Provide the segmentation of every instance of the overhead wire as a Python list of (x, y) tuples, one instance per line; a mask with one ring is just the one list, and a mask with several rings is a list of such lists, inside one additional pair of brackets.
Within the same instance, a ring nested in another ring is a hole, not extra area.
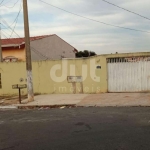
[[(11, 23), (11, 25), (8, 26), (12, 26), (18, 20), (18, 17), (19, 17), (20, 13), (21, 12), (22, 8), (19, 9), (19, 12), (17, 13), (17, 16), (15, 17), (14, 21)], [(3, 28), (3, 29), (7, 29), (7, 28)], [(21, 6), (20, 6), (21, 7)], [(9, 28), (9, 27), (8, 28)]]
[[(44, 57), (46, 61), (47, 60), (50, 59), (48, 57), (44, 55), (36, 49), (30, 45), (31, 50), (38, 54), (40, 56)], [(9, 28), (11, 30), (13, 30), (4, 19), (2, 19)], [(15, 30), (14, 33), (18, 36), (16, 37), (21, 38), (17, 32)], [(8, 38), (6, 38), (10, 40), (12, 39)], [(22, 41), (21, 39), (20, 41)], [(2, 30), (2, 32), (3, 32), (3, 31)], [(5, 33), (6, 33), (6, 32), (5, 31)], [(7, 32), (7, 34), (8, 34), (8, 33)], [(5, 35), (5, 37), (6, 37), (6, 36)]]
[(7, 8), (11, 8), (15, 7), (15, 5), (21, 0), (17, 0), (12, 6), (7, 6), (5, 5), (11, 1), (11, 0), (7, 2), (2, 5), (0, 5), (1, 8), (3, 6)]
[[(5, 38), (11, 41), (12, 41), (11, 38), (12, 34), (15, 33), (19, 39), (20, 38), (21, 38), (17, 32), (15, 30), (16, 25), (18, 20), (18, 18), (22, 9), (22, 5), (20, 5), (20, 8), (18, 13), (15, 19), (11, 25), (8, 24), (7, 21), (5, 21), (2, 17), (1, 20), (4, 24), (0, 23), (0, 25), (3, 25), (8, 27), (4, 29), (10, 29), (11, 30), (11, 34), (9, 35), (7, 32), (1, 31), (5, 33), (2, 33)], [(50, 59), (44, 55), (36, 49), (30, 45), (32, 51), (33, 51), (42, 58), (43, 58), (44, 56), (45, 60)], [(17, 3), (14, 3), (13, 7), (20, 1), (18, 0), (15, 2)], [(11, 26), (15, 23), (14, 27), (12, 30)], [(9, 38), (5, 35), (6, 33), (9, 37)], [(2, 1), (0, 4), (1, 4), (4, 2)]]
[[(43, 59), (44, 56), (45, 59), (43, 60), (48, 60), (49, 58), (45, 56), (36, 49), (30, 45), (32, 51), (34, 51), (39, 57)], [(9, 37), (9, 34), (3, 31), (2, 30), (2, 35), (7, 39), (13, 42), (14, 42), (14, 41), (6, 36), (6, 33)], [(21, 38), (21, 37), (20, 36), (20, 38)]]
[(127, 9), (117, 5), (108, 1), (104, 0), (102, 0), (102, 1), (114, 6), (124, 10), (131, 13), (141, 17), (150, 21), (150, 18), (144, 16), (140, 14), (133, 11), (131, 11)]
[(115, 25), (100, 21), (90, 18), (77, 14), (72, 12), (59, 7), (53, 5), (44, 1), (40, 0), (39, 1), (53, 7), (63, 11), (71, 14), (85, 19), (96, 22), (102, 24), (109, 26), (110, 26), (123, 29), (128, 30), (135, 31), (139, 32), (150, 33), (149, 31), (142, 30), (130, 28), (121, 26)]
[(15, 6), (20, 0), (18, 0), (11, 6), (6, 6), (4, 3), (3, 7), (4, 6), (7, 8), (14, 8)]
[[(18, 33), (14, 30), (15, 29), (15, 25), (13, 29), (12, 30), (12, 27), (6, 22), (8, 21), (5, 21), (1, 16), (1, 20), (2, 22), (0, 24), (4, 26), (6, 26), (8, 27), (4, 29), (9, 29), (11, 31), (11, 35), (10, 35), (6, 32), (5, 32), (2, 30), (3, 33), (2, 33), (5, 38), (11, 41), (13, 40), (11, 39), (10, 39), (13, 33), (15, 33), (15, 34), (19, 39), (17, 40), (23, 41), (20, 39), (20, 37), (21, 38)], [(41, 58), (43, 58), (44, 56), (45, 60), (50, 59), (44, 55), (36, 49), (30, 45), (32, 51), (33, 51)], [(20, 4), (20, 9), (14, 21), (11, 25), (13, 25), (16, 21), (16, 24), (20, 13), (22, 9), (21, 5)], [(4, 34), (8, 34), (6, 35), (11, 36), (9, 38)]]
[[(7, 22), (2, 18), (1, 17), (1, 21), (5, 24), (5, 27), (6, 25), (11, 32), (12, 32), (12, 31), (11, 25), (10, 27)], [(17, 31), (13, 31), (19, 38), (20, 37), (18, 33), (15, 32)]]
[(0, 5), (5, 1), (3, 0), (0, 2)]
[(2, 32), (8, 35), (9, 36), (10, 36), (6, 31), (2, 30)]
[(11, 33), (10, 37), (11, 39), (12, 34), (13, 34), (18, 21), (18, 18), (22, 9), (22, 4), (21, 2), (20, 9), (15, 20), (16, 20), (15, 23), (14, 27)]
[(44, 57), (46, 61), (47, 60), (50, 59), (44, 55), (36, 49), (30, 45), (32, 51), (33, 51), (39, 55), (40, 56)]

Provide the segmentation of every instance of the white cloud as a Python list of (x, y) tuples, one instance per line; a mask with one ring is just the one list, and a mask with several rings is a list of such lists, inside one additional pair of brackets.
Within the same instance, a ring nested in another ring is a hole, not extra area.
[[(50, 6), (43, 3), (38, 0), (28, 1), (29, 10), (30, 26), (30, 35), (33, 36), (47, 34), (56, 34), (68, 42), (79, 50), (84, 50), (86, 49), (94, 51), (99, 54), (102, 53), (128, 52), (145, 51), (149, 51), (150, 47), (150, 34), (143, 33), (121, 29), (109, 26), (78, 17), (55, 8)], [(84, 0), (75, 0), (77, 1), (67, 0), (64, 1), (60, 0), (42, 0), (51, 4), (72, 12), (92, 19), (107, 23), (130, 28), (135, 28), (141, 30), (145, 30), (150, 32), (150, 21), (125, 11), (116, 7), (110, 5), (100, 0), (94, 0), (90, 1)], [(143, 15), (150, 18), (150, 14), (149, 10), (150, 2), (149, 0), (121, 0), (113, 0), (109, 1), (127, 9), (134, 11)], [(1, 13), (3, 18), (10, 24), (12, 23), (19, 10), (20, 2), (13, 8), (9, 9), (5, 7), (1, 7)], [(23, 23), (23, 15), (21, 12), (17, 25), (16, 31), (20, 36), (24, 36)], [(17, 0), (12, 0), (11, 3), (5, 4), (11, 6)], [(8, 34), (12, 31), (5, 30)]]

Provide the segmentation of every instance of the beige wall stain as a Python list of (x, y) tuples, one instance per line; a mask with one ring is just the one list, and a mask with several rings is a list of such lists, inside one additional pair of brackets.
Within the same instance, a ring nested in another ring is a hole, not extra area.
[[(85, 76), (85, 78), (82, 83), (77, 83), (76, 86), (76, 93), (82, 93), (95, 94), (104, 93), (108, 92), (107, 70), (107, 58), (119, 57), (134, 56), (150, 56), (150, 53), (133, 53), (135, 54), (131, 54), (109, 55), (101, 55), (89, 58), (77, 59), (54, 60), (49, 61), (45, 61), (33, 62), (33, 77), (34, 93), (43, 94), (73, 94), (74, 92), (74, 85), (73, 85), (67, 81), (67, 77), (70, 76)], [(0, 89), (0, 95), (14, 95), (19, 94), (17, 90), (12, 89), (12, 85), (17, 84), (26, 84), (27, 73), (26, 70), (26, 63), (24, 62), (18, 62), (14, 63), (0, 63), (0, 71), (1, 75), (2, 89)], [(65, 65), (65, 72), (64, 70), (65, 79), (59, 82), (54, 81), (50, 74), (55, 65), (57, 65), (61, 67), (53, 74), (56, 74), (57, 78), (62, 76), (62, 70), (63, 62), (66, 61)], [(22, 93), (27, 94), (27, 89), (24, 89)], [(95, 62), (95, 66), (91, 66), (90, 62)], [(98, 66), (102, 67), (99, 69), (96, 67)], [(94, 70), (95, 74), (90, 72)], [(21, 83), (20, 79), (24, 79)], [(92, 73), (94, 76), (95, 77), (91, 77)], [(99, 77), (100, 81), (98, 82)]]

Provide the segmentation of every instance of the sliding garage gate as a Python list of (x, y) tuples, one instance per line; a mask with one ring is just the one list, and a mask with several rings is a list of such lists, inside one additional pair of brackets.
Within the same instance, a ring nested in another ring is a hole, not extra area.
[(146, 92), (150, 91), (150, 61), (149, 57), (140, 57), (136, 58), (112, 58), (107, 60), (108, 66), (108, 91), (111, 92)]

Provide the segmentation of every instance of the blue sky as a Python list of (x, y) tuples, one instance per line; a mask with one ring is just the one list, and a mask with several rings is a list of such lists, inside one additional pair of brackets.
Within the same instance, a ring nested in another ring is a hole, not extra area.
[[(30, 33), (31, 36), (43, 35), (52, 34), (56, 34), (68, 42), (72, 45), (79, 50), (89, 50), (94, 51), (98, 54), (111, 53), (137, 52), (150, 51), (150, 34), (126, 30), (112, 27), (108, 26), (78, 17), (68, 13), (62, 11), (50, 6), (43, 3), (38, 0), (28, 0), (29, 11)], [(43, 0), (43, 1), (72, 12), (86, 17), (104, 22), (111, 24), (142, 30), (150, 31), (150, 21), (125, 11), (116, 7), (110, 5), (100, 0), (93, 0), (89, 1), (85, 0), (75, 0), (77, 1), (69, 0)], [(150, 0), (107, 0), (115, 4), (150, 18)], [(17, 0), (5, 0), (0, 7), (0, 12), (3, 20), (4, 19), (10, 26), (15, 18), (20, 8), (22, 0), (18, 0), (18, 3), (12, 8), (6, 8), (14, 5)], [(22, 38), (24, 36), (23, 23), (23, 14), (21, 10), (15, 30)], [(11, 33), (11, 29), (2, 29), (2, 38), (8, 37)], [(1, 19), (1, 23), (3, 24), (2, 28), (6, 27), (5, 23)], [(17, 37), (14, 33), (12, 37)], [(10, 27), (13, 28), (14, 24)]]

